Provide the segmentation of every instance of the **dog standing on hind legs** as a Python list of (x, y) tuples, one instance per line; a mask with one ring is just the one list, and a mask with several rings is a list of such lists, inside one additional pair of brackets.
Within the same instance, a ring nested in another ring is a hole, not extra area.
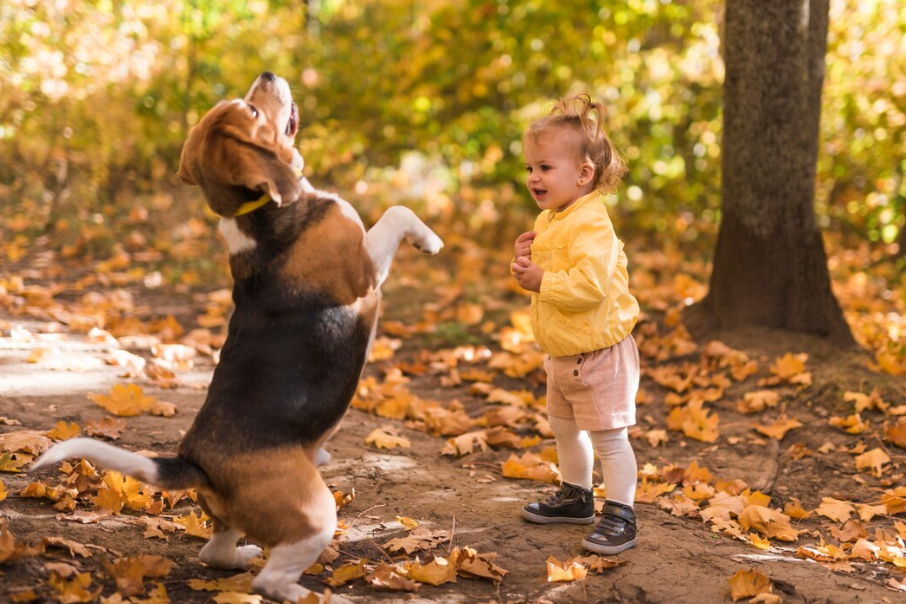
[(271, 549), (267, 563), (252, 583), (253, 590), (280, 601), (295, 602), (311, 593), (297, 583), (303, 571), (314, 563), (333, 538), (337, 521), (335, 500), (317, 468), (330, 458), (322, 448), (347, 410), (374, 338), (380, 305), (380, 291), (398, 247), (404, 239), (425, 253), (436, 254), (444, 244), (409, 208), (393, 207), (367, 232), (353, 207), (336, 195), (316, 190), (300, 175), (303, 161), (294, 147), (299, 114), (286, 81), (267, 72), (258, 77), (244, 98), (219, 103), (191, 130), (181, 156), (179, 175), (183, 181), (200, 187), (209, 206), (221, 216), (220, 229), (229, 246), (235, 308), (205, 402), (179, 446), (176, 457), (151, 459), (93, 439), (77, 438), (54, 445), (37, 460), (33, 469), (74, 457), (84, 457), (99, 465), (166, 489), (196, 488), (202, 506), (213, 521), (214, 535), (198, 554), (203, 563), (223, 568), (242, 569), (262, 551), (257, 545), (237, 546), (243, 535)]

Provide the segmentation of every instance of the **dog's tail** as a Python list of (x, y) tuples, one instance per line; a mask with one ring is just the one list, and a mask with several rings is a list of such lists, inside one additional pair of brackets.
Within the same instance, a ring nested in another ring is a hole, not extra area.
[(181, 457), (157, 458), (149, 458), (100, 441), (88, 438), (74, 438), (54, 445), (39, 457), (30, 469), (33, 470), (71, 458), (84, 458), (105, 469), (114, 470), (160, 488), (177, 490), (209, 485), (208, 477), (200, 467)]

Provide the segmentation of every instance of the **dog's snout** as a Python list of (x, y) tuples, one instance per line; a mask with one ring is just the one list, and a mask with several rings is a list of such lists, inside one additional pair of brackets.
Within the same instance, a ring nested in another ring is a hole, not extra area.
[(276, 80), (276, 76), (272, 72), (266, 71), (262, 73), (259, 76), (262, 80), (270, 82)]

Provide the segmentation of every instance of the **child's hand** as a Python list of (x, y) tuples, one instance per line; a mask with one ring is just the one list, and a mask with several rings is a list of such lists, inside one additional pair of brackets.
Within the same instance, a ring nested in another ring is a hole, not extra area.
[(518, 259), (522, 257), (531, 258), (531, 245), (536, 235), (536, 232), (532, 231), (521, 234), (517, 239), (514, 246), (514, 258)]
[(525, 290), (540, 293), (540, 289), (544, 272), (542, 268), (524, 256), (517, 257), (512, 266), (514, 276), (521, 287)]

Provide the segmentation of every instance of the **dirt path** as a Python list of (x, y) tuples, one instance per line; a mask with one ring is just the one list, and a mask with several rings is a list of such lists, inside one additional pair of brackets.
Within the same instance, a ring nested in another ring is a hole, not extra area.
[[(333, 566), (365, 557), (373, 563), (393, 557), (379, 546), (407, 534), (396, 517), (410, 517), (432, 531), (445, 530), (451, 534), (432, 551), (445, 556), (454, 547), (470, 546), (480, 553), (497, 553), (496, 563), (509, 572), (501, 583), (465, 578), (440, 586), (422, 585), (418, 592), (377, 591), (359, 581), (337, 589), (357, 602), (527, 603), (532, 602), (624, 602), (656, 604), (731, 602), (728, 581), (740, 569), (756, 568), (770, 578), (783, 602), (843, 604), (896, 602), (905, 597), (883, 586), (890, 577), (903, 581), (904, 573), (893, 565), (855, 563), (847, 573), (795, 556), (797, 546), (818, 541), (805, 534), (797, 544), (774, 541), (766, 551), (716, 531), (697, 518), (679, 517), (654, 504), (637, 504), (640, 526), (639, 546), (617, 557), (626, 564), (574, 582), (547, 582), (546, 560), (552, 555), (561, 560), (583, 554), (579, 544), (588, 527), (538, 527), (521, 521), (518, 512), (522, 503), (540, 498), (551, 487), (536, 482), (503, 478), (499, 467), (512, 451), (491, 450), (457, 458), (439, 454), (445, 440), (405, 426), (404, 422), (351, 410), (330, 446), (334, 461), (323, 470), (333, 489), (356, 494), (352, 502), (340, 510), (340, 518), (351, 528), (336, 542), (341, 555)], [(640, 466), (699, 463), (718, 476), (768, 488), (779, 506), (795, 495), (811, 510), (825, 497), (876, 499), (879, 488), (874, 480), (854, 481), (845, 453), (794, 460), (786, 453), (794, 442), (815, 450), (830, 440), (846, 446), (853, 438), (828, 431), (826, 392), (858, 386), (864, 358), (819, 351), (815, 375), (828, 376), (812, 387), (811, 394), (797, 400), (796, 417), (806, 425), (782, 442), (752, 437), (749, 419), (732, 415), (733, 402), (724, 404), (721, 438), (715, 445), (674, 436), (666, 444), (654, 449), (643, 438), (634, 441)], [(136, 513), (123, 513), (90, 525), (64, 521), (48, 501), (17, 496), (35, 477), (20, 472), (0, 475), (10, 496), (0, 503), (0, 517), (18, 539), (37, 540), (54, 536), (96, 546), (90, 559), (72, 555), (64, 548), (49, 549), (45, 555), (0, 565), (0, 601), (6, 602), (29, 587), (49, 600), (47, 562), (64, 561), (92, 574), (107, 597), (115, 590), (103, 561), (148, 553), (162, 555), (175, 563), (164, 583), (172, 603), (210, 602), (217, 592), (193, 591), (186, 583), (192, 579), (220, 579), (233, 574), (204, 567), (196, 557), (203, 540), (176, 532), (167, 541), (145, 538)], [(22, 425), (0, 425), (0, 433), (26, 429), (48, 431), (60, 420), (83, 425), (109, 415), (86, 397), (88, 393), (105, 393), (118, 382), (120, 369), (103, 364), (103, 346), (85, 344), (73, 335), (61, 347), (58, 367), (25, 362), (34, 346), (5, 342), (0, 349), (0, 415)], [(170, 419), (145, 415), (129, 419), (118, 443), (135, 450), (171, 453), (202, 403), (213, 363), (203, 359), (192, 371), (179, 375), (184, 387), (168, 391), (145, 386), (145, 393), (176, 405), (179, 413)], [(488, 405), (468, 395), (467, 388), (443, 388), (431, 374), (412, 380), (411, 392), (444, 401), (459, 397), (473, 417)], [(363, 444), (371, 430), (388, 425), (410, 440), (412, 447), (383, 451)], [(663, 427), (667, 412), (662, 393), (639, 410), (641, 428)], [(789, 341), (748, 351), (753, 358), (770, 358), (797, 344)], [(827, 521), (811, 521), (800, 527), (829, 538)], [(320, 591), (327, 573), (302, 579), (304, 585)], [(386, 363), (370, 365), (366, 375), (379, 376)], [(37, 477), (51, 482), (57, 471), (46, 471)], [(654, 393), (658, 387), (647, 377), (643, 386)], [(750, 345), (755, 339), (745, 337), (735, 345)]]

